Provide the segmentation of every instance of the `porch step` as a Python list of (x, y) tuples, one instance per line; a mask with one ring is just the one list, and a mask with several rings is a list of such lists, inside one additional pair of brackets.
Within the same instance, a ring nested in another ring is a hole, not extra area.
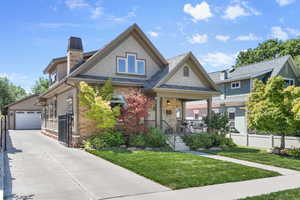
[[(186, 151), (190, 150), (188, 146), (185, 145), (187, 144), (185, 144), (180, 136), (175, 136), (175, 141), (176, 139), (175, 146), (174, 150), (177, 151)], [(172, 142), (174, 139), (174, 135), (171, 139)]]

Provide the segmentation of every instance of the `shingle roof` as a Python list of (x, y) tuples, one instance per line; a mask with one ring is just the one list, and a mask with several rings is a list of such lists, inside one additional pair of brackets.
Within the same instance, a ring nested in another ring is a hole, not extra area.
[(231, 72), (231, 70), (229, 69), (222, 71), (220, 71), (209, 73), (209, 75), (216, 83), (224, 81), (225, 80), (221, 80), (221, 73), (226, 72), (227, 72), (227, 77), (226, 81), (229, 80), (235, 80), (254, 77), (265, 73), (272, 72), (272, 76), (278, 74), (283, 65), (287, 62), (291, 55), (287, 55), (270, 60), (268, 60), (252, 64), (238, 67), (236, 68)]
[(179, 62), (181, 62), (181, 60), (185, 58), (186, 55), (187, 57), (188, 53), (185, 53), (180, 55), (167, 59), (168, 64), (169, 62), (169, 67), (170, 71), (175, 67), (176, 67)]

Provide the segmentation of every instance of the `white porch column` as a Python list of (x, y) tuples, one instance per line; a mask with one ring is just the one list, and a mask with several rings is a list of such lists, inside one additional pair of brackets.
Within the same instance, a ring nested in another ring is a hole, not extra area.
[(155, 113), (156, 127), (159, 128), (163, 128), (161, 127), (162, 125), (162, 98), (161, 96), (157, 96), (156, 99), (156, 109)]
[(208, 124), (207, 123), (208, 127), (208, 132), (212, 131), (211, 130), (211, 122), (212, 108), (212, 97), (209, 97), (207, 100), (207, 110)]
[(181, 101), (181, 111), (182, 109), (181, 113), (182, 111), (181, 116), (182, 120), (185, 120), (186, 118), (186, 101), (182, 100)]

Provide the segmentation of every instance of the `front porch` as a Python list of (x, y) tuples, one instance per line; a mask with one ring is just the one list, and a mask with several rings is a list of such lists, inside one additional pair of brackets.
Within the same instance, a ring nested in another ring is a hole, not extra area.
[[(151, 124), (151, 125), (161, 129), (168, 134), (173, 134), (180, 135), (192, 132), (205, 132), (210, 131), (210, 121), (212, 109), (212, 95), (202, 94), (192, 95), (188, 93), (177, 94), (167, 93), (158, 93), (155, 99), (156, 102), (155, 105), (150, 113), (148, 120)], [(187, 112), (186, 107), (187, 102), (194, 101), (201, 101), (199, 100), (206, 101), (207, 105), (207, 115), (208, 119), (206, 123), (203, 119), (195, 120), (186, 120), (186, 113)]]

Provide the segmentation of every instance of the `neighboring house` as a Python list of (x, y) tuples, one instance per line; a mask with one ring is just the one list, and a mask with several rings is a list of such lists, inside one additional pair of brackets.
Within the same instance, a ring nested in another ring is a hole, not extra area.
[[(82, 43), (80, 38), (72, 37), (69, 40), (67, 56), (53, 59), (44, 71), (44, 73), (49, 75), (51, 85), (48, 91), (40, 96), (40, 101), (43, 105), (43, 113), (42, 132), (45, 134), (72, 145), (80, 143), (82, 138), (95, 134), (95, 123), (85, 118), (85, 108), (80, 106), (78, 95), (80, 92), (79, 85), (80, 81), (85, 81), (90, 84), (103, 84), (105, 80), (111, 78), (114, 89), (115, 96), (122, 96), (129, 94), (130, 90), (134, 88), (139, 89), (149, 96), (154, 97), (156, 101), (155, 106), (149, 110), (149, 116), (147, 120), (154, 126), (160, 127), (164, 129), (170, 127), (176, 130), (178, 119), (185, 119), (185, 102), (193, 100), (205, 100), (211, 105), (211, 100), (212, 96), (220, 94), (219, 90), (198, 61), (192, 53), (183, 54), (167, 60), (160, 53), (138, 26), (134, 24), (101, 49), (97, 51), (88, 52), (84, 53)], [(73, 116), (73, 123), (71, 137), (68, 133), (67, 141), (63, 141), (65, 137), (66, 124), (65, 115), (70, 112)], [(210, 114), (211, 106), (207, 106)]]
[[(265, 84), (270, 77), (279, 76), (283, 77), (287, 85), (293, 85), (300, 86), (300, 74), (291, 56), (282, 56), (274, 59), (252, 64), (215, 72), (209, 73), (210, 77), (216, 83), (218, 87), (222, 92), (222, 94), (213, 98), (213, 106), (212, 110), (215, 112), (227, 112), (231, 121), (231, 125), (236, 128), (238, 132), (243, 133), (247, 133), (248, 131), (247, 125), (246, 108), (245, 104), (253, 86), (253, 80), (256, 79), (262, 80)], [(206, 104), (200, 103), (197, 105), (191, 105), (192, 107), (188, 108), (188, 113), (190, 113), (190, 117), (196, 117), (194, 113), (201, 112), (200, 110), (206, 108)]]
[(42, 107), (38, 105), (37, 106), (38, 100), (38, 95), (32, 95), (27, 97), (26, 97), (12, 104), (6, 106), (8, 115), (8, 129), (21, 130), (28, 130), (41, 129), (41, 113)]

